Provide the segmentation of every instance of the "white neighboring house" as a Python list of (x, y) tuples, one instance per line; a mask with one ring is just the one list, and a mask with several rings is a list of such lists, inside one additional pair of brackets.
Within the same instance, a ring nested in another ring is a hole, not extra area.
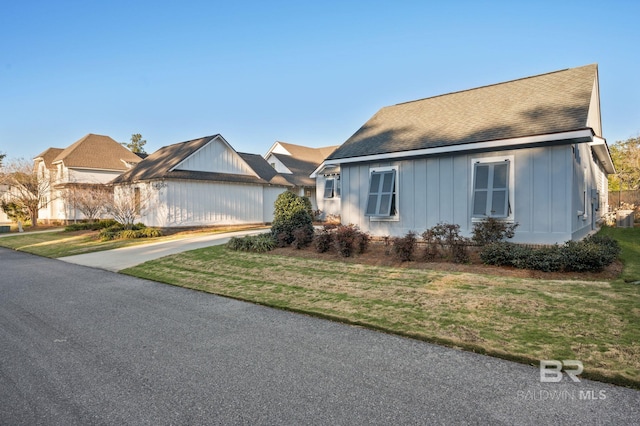
[[(305, 196), (309, 198), (313, 209), (316, 210), (320, 208), (321, 203), (317, 201), (316, 190), (316, 180), (310, 177), (311, 173), (321, 164), (323, 160), (335, 150), (339, 146), (330, 146), (318, 148), (312, 148), (288, 143), (284, 142), (276, 141), (264, 156), (267, 162), (290, 183), (293, 187), (291, 191), (300, 196)], [(339, 186), (338, 185), (335, 192), (339, 198)]]
[(214, 135), (166, 146), (150, 155), (133, 168), (112, 181), (115, 198), (134, 200), (142, 222), (147, 226), (174, 227), (208, 226), (238, 224), (261, 224), (273, 221), (274, 202), (279, 194), (294, 186), (286, 180), (258, 154), (237, 153), (220, 134)]
[[(0, 224), (5, 224), (3, 225), (9, 224), (12, 222), (11, 221), (7, 216), (5, 212), (1, 209), (0, 210)], [(0, 184), (0, 200), (1, 200), (5, 197), (9, 190), (9, 186), (4, 184)]]
[(470, 236), (475, 222), (488, 217), (519, 224), (513, 241), (518, 243), (551, 244), (580, 239), (598, 229), (602, 216), (607, 211), (608, 195), (607, 176), (615, 170), (601, 126), (598, 67), (594, 64), (390, 106), (381, 109), (315, 170), (318, 197), (329, 193), (328, 182), (339, 174), (342, 185), (339, 206), (342, 223), (352, 223), (375, 235), (403, 236), (409, 231), (421, 232), (443, 222), (459, 225), (465, 235)]
[(106, 184), (141, 161), (141, 157), (133, 153), (125, 147), (108, 136), (92, 134), (88, 134), (65, 149), (57, 148), (50, 148), (34, 158), (34, 166), (38, 174), (38, 178), (48, 180), (50, 184), (48, 193), (44, 195), (44, 205), (39, 212), (39, 220), (46, 222), (56, 221), (67, 222), (84, 219), (83, 214), (79, 211), (68, 201), (71, 192), (87, 186), (98, 184)]

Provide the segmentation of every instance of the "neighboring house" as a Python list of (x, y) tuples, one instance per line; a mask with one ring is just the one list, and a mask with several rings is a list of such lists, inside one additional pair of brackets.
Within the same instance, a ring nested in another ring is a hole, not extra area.
[(72, 202), (73, 192), (98, 184), (106, 184), (139, 162), (142, 159), (108, 136), (88, 134), (65, 149), (57, 148), (50, 148), (34, 158), (34, 166), (38, 174), (38, 178), (49, 182), (48, 190), (44, 197), (43, 207), (39, 213), (39, 219), (45, 221), (56, 221), (67, 222), (84, 218), (81, 212), (77, 211)]
[(316, 177), (318, 198), (324, 194), (327, 171), (339, 172), (341, 183), (340, 211), (342, 223), (352, 223), (375, 235), (400, 236), (411, 230), (421, 232), (439, 223), (459, 224), (464, 234), (470, 237), (474, 222), (490, 217), (519, 224), (513, 242), (549, 244), (579, 239), (597, 229), (603, 213), (607, 211), (607, 175), (615, 171), (601, 127), (598, 68), (593, 64), (382, 108), (315, 170), (311, 177)]
[[(294, 187), (290, 190), (300, 196), (305, 196), (309, 198), (312, 204), (312, 208), (315, 210), (319, 208), (316, 199), (316, 180), (310, 177), (311, 173), (321, 164), (323, 160), (335, 150), (338, 146), (331, 146), (319, 148), (313, 148), (282, 142), (276, 141), (264, 156), (267, 162), (290, 183)], [(339, 192), (339, 187), (335, 190)]]
[[(8, 197), (7, 196), (10, 189), (8, 185), (0, 183), (0, 203), (3, 201), (9, 201)], [(6, 224), (11, 223), (11, 221), (3, 210), (0, 207), (0, 224)], [(2, 177), (0, 174), (0, 179), (2, 179)]]
[(143, 223), (149, 226), (168, 227), (180, 227), (264, 223), (273, 221), (274, 201), (279, 194), (293, 187), (259, 155), (236, 152), (222, 136), (218, 134), (163, 147), (147, 157), (135, 167), (113, 180), (115, 195), (123, 200), (127, 197), (135, 199)]

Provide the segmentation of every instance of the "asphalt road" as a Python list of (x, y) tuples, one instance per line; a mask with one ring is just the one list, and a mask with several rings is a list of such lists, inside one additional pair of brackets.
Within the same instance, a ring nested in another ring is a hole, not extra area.
[(584, 380), (580, 382), (540, 383), (537, 368), (246, 303), (0, 248), (0, 425), (75, 425), (320, 424), (343, 425), (366, 424), (611, 424), (628, 425), (640, 423), (640, 391)]

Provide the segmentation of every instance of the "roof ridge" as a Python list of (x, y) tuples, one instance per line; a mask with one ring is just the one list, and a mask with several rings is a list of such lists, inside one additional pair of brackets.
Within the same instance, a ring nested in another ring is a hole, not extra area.
[(410, 101), (402, 102), (392, 105), (384, 107), (382, 109), (397, 106), (423, 101), (461, 93), (469, 92), (502, 85), (537, 78), (550, 75), (593, 66), (597, 67), (597, 63), (593, 63), (577, 67), (563, 69), (520, 78), (505, 81), (497, 83), (489, 84), (477, 87), (455, 91), (423, 98), (417, 99)]

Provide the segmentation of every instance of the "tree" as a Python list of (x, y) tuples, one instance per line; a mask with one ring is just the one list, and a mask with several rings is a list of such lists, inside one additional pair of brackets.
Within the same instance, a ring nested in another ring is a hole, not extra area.
[(73, 208), (79, 210), (89, 221), (96, 221), (105, 210), (111, 199), (111, 192), (106, 185), (100, 184), (88, 184), (86, 185), (78, 185), (67, 189), (64, 194), (64, 201)]
[(0, 183), (7, 185), (9, 188), (5, 196), (5, 202), (10, 204), (13, 203), (16, 210), (27, 212), (33, 227), (37, 226), (38, 215), (39, 209), (45, 207), (48, 200), (47, 195), (50, 193), (51, 183), (49, 179), (39, 179), (37, 172), (32, 163), (23, 159), (12, 161), (3, 167), (3, 173), (0, 175), (2, 180)]
[(6, 157), (6, 154), (0, 154), (0, 169), (2, 166), (3, 159)]
[(135, 153), (146, 153), (143, 147), (147, 141), (142, 139), (142, 135), (138, 133), (139, 134), (132, 134), (131, 139), (129, 143), (123, 142), (122, 145), (126, 147), (130, 150)]
[(126, 229), (132, 229), (134, 224), (137, 219), (141, 218), (141, 213), (148, 208), (152, 193), (144, 188), (134, 186), (126, 185), (114, 189), (113, 193), (109, 194), (108, 201), (105, 205), (106, 212), (115, 220), (125, 226)]
[(610, 147), (610, 151), (613, 162), (617, 172), (616, 175), (609, 176), (609, 191), (631, 190), (640, 189), (640, 136), (634, 138), (630, 138), (623, 142), (617, 142)]

